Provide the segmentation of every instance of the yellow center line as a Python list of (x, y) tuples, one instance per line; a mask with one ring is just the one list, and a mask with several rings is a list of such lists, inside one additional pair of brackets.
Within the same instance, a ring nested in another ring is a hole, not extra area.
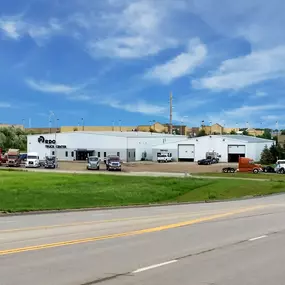
[(9, 233), (27, 231), (46, 229), (63, 228), (68, 227), (85, 225), (100, 224), (105, 223), (120, 222), (136, 220), (145, 220), (153, 218), (160, 218), (174, 216), (181, 216), (196, 215), (214, 212), (212, 211), (207, 211), (201, 212), (203, 211), (199, 212), (187, 212), (189, 213), (184, 212), (172, 213), (160, 215), (156, 215), (139, 217), (121, 218), (105, 220), (88, 221), (84, 222), (76, 222), (72, 223), (60, 224), (41, 226), (30, 227), (20, 228), (8, 229), (4, 230), (0, 230), (0, 234), (3, 233)]
[(23, 248), (17, 248), (2, 250), (0, 252), (0, 256), (18, 253), (45, 249), (65, 246), (92, 242), (111, 239), (122, 237), (134, 236), (143, 234), (148, 233), (152, 233), (172, 229), (180, 227), (187, 226), (203, 222), (210, 221), (221, 218), (229, 217), (230, 216), (247, 212), (267, 207), (265, 206), (258, 206), (240, 209), (234, 211), (207, 216), (195, 219), (177, 223), (165, 225), (149, 228), (120, 233), (113, 234), (95, 237), (86, 238), (74, 240), (64, 241), (53, 243), (22, 247)]

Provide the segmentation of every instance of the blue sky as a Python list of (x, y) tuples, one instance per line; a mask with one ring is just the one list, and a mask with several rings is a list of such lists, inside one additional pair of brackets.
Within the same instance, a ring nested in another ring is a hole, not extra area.
[(237, 1), (219, 0), (100, 0), (93, 1), (73, 0), (12, 0), (1, 3), (0, 22), (0, 109), (1, 123), (21, 123), (24, 119), (26, 124), (31, 119), (32, 127), (48, 125), (49, 112), (53, 111), (58, 118), (60, 125), (77, 125), (83, 116), (86, 125), (112, 125), (113, 120), (117, 125), (120, 119), (123, 125), (147, 124), (152, 121), (168, 122), (169, 108), (169, 92), (173, 91), (174, 119), (176, 123), (184, 122), (191, 126), (198, 126), (203, 121), (223, 124), (227, 127), (245, 126), (247, 121), (250, 127), (275, 127), (277, 121), (280, 128), (285, 128), (284, 97), (285, 77), (285, 46), (284, 19), (285, 2), (281, 0), (241, 0)]

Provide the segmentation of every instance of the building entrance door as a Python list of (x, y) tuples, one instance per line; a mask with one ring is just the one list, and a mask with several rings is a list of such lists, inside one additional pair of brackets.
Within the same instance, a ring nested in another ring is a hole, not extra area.
[(91, 156), (94, 155), (95, 151), (93, 150), (82, 149), (78, 149), (77, 151), (76, 149), (76, 160), (80, 161), (84, 161), (89, 157), (87, 156)]

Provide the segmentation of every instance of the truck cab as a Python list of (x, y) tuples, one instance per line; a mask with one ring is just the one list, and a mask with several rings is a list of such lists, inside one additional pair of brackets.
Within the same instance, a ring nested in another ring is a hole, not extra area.
[(27, 155), (27, 157), (25, 165), (26, 168), (31, 167), (31, 168), (35, 168), (40, 167), (40, 162), (38, 153), (34, 152), (29, 152)]
[(108, 156), (106, 160), (106, 168), (108, 171), (112, 170), (116, 170), (121, 171), (121, 161), (119, 156)]
[(87, 159), (87, 170), (99, 170), (100, 168), (101, 159), (96, 156), (89, 156)]
[(21, 163), (20, 157), (20, 153), (19, 149), (9, 149), (7, 153), (7, 157), (6, 166), (9, 167), (19, 167)]
[(247, 172), (258, 173), (263, 171), (261, 166), (260, 164), (256, 164), (253, 159), (242, 157), (239, 158), (238, 172)]

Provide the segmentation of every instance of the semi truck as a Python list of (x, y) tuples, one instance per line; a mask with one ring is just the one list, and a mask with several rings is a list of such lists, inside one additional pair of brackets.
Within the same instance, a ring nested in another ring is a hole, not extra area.
[(20, 150), (18, 149), (9, 149), (7, 153), (7, 157), (6, 166), (9, 167), (19, 167), (21, 163), (20, 154)]
[(240, 157), (238, 163), (238, 168), (232, 167), (225, 167), (221, 170), (225, 173), (245, 172), (254, 173), (256, 174), (260, 172), (263, 172), (262, 166), (260, 164), (256, 164), (251, 158)]

